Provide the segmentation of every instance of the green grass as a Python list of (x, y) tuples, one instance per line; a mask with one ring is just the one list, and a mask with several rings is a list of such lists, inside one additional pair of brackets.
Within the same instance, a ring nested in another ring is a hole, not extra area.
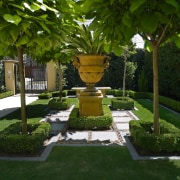
[[(170, 160), (139, 161), (132, 160), (127, 147), (118, 146), (92, 147), (65, 147), (55, 146), (46, 161), (42, 162), (14, 161), (0, 161), (0, 179), (5, 180), (3, 179), (9, 180), (13, 179), (26, 180), (52, 179), (57, 180), (101, 180), (99, 179), (108, 180), (132, 180), (136, 179), (139, 180), (170, 180), (168, 179), (180, 180), (180, 160), (176, 161)], [(28, 120), (34, 120), (36, 121), (42, 118), (48, 111), (45, 111), (48, 100), (38, 100), (27, 107)], [(151, 120), (153, 118), (152, 113), (152, 102), (147, 100), (139, 100), (135, 101), (135, 105), (139, 110), (133, 112), (141, 119)], [(172, 112), (164, 108), (160, 108), (160, 118), (171, 121), (179, 127), (180, 121), (179, 115)], [(16, 121), (20, 120), (20, 110), (18, 110), (0, 120), (0, 128), (3, 121)], [(78, 105), (76, 97), (68, 100)], [(105, 99), (102, 103), (107, 104), (109, 100)]]
[(172, 161), (166, 160), (162, 161), (158, 160), (152, 161), (133, 161), (126, 147), (118, 146), (110, 147), (54, 147), (49, 157), (45, 162), (5, 161), (0, 161), (0, 179), (4, 179), (9, 180), (13, 179), (24, 180), (38, 180), (40, 179), (47, 180), (51, 179), (56, 180), (108, 180), (132, 180), (136, 179), (139, 180), (143, 179), (150, 180), (167, 180), (172, 179), (176, 180), (180, 179), (180, 161)]
[[(47, 104), (49, 100), (45, 99), (40, 99), (28, 105), (27, 106), (26, 111), (27, 109), (27, 120), (30, 121), (34, 121), (39, 122), (39, 120), (45, 116), (48, 112), (46, 109), (47, 108)], [(2, 118), (0, 118), (0, 131), (9, 126), (9, 125), (21, 120), (21, 111), (22, 110), (18, 109), (17, 110), (13, 112)]]
[[(146, 121), (153, 121), (153, 106), (152, 101), (150, 101), (146, 99), (140, 99), (135, 101), (135, 107), (139, 109), (132, 112), (140, 119)], [(164, 120), (173, 124), (177, 127), (180, 128), (180, 115), (179, 113), (175, 113), (172, 111), (164, 107), (160, 106), (159, 107), (159, 115), (160, 119)]]

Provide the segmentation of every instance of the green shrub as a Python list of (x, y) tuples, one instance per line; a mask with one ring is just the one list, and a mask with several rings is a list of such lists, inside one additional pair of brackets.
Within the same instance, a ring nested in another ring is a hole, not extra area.
[(70, 106), (67, 100), (65, 99), (67, 98), (62, 98), (62, 102), (58, 99), (60, 98), (54, 98), (50, 100), (48, 104), (48, 107), (52, 109), (63, 110), (67, 110)]
[(144, 150), (150, 152), (155, 152), (153, 153), (159, 152), (157, 153), (164, 152), (175, 152), (180, 151), (180, 130), (173, 125), (165, 121), (161, 120), (160, 123), (160, 130), (161, 134), (159, 135), (153, 134), (151, 128), (152, 130), (152, 122), (147, 122), (139, 120), (140, 121), (134, 120), (133, 120), (129, 122), (129, 127), (132, 138), (133, 137), (135, 144), (136, 144)]
[[(175, 111), (180, 112), (180, 102), (173, 99), (162, 96), (159, 96), (159, 103)], [(131, 96), (134, 99), (149, 99), (153, 100), (153, 93), (143, 92), (141, 92), (129, 91), (130, 98)]]
[(28, 123), (28, 134), (22, 135), (21, 132), (21, 123), (19, 122), (16, 123), (11, 125), (2, 131), (0, 133), (0, 151), (1, 153), (14, 154), (36, 154), (43, 148), (44, 142), (47, 138), (49, 134), (50, 130), (50, 124), (48, 123)]
[(149, 97), (147, 92), (141, 92), (129, 91), (130, 98), (131, 97), (134, 99), (145, 99), (149, 98)]
[(112, 89), (109, 89), (107, 90), (106, 91), (106, 95), (114, 95), (114, 91), (116, 90)]
[(68, 124), (70, 129), (83, 130), (96, 130), (109, 129), (113, 121), (112, 115), (110, 110), (108, 106), (104, 105), (103, 106), (103, 116), (86, 116), (88, 117), (83, 116), (79, 116), (79, 108), (74, 108), (71, 113), (69, 117), (69, 119)]
[(38, 95), (39, 100), (40, 99), (50, 99), (52, 96), (53, 95), (49, 92), (44, 92)]
[[(54, 91), (56, 92), (52, 92), (52, 97), (59, 97), (59, 91)], [(66, 97), (67, 95), (67, 90), (63, 90), (62, 93), (62, 97)]]
[(134, 108), (134, 100), (128, 97), (121, 97), (117, 98), (112, 98), (111, 101), (111, 105), (113, 109), (121, 109), (130, 110)]
[(67, 90), (67, 95), (69, 96), (74, 95), (72, 96), (76, 96), (76, 90)]
[(173, 99), (162, 96), (159, 96), (159, 100), (160, 104), (161, 104), (178, 112), (180, 112), (180, 102)]
[(0, 95), (0, 99), (8, 97), (13, 95), (13, 91), (8, 91), (6, 92), (1, 92)]
[(123, 95), (123, 91), (121, 90), (116, 89), (115, 91), (114, 89), (114, 95), (115, 97), (119, 97)]

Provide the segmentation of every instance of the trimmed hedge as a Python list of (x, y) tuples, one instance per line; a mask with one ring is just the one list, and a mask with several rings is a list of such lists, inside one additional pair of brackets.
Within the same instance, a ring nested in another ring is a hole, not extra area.
[(79, 108), (75, 108), (71, 111), (68, 122), (68, 125), (70, 129), (81, 130), (100, 130), (109, 129), (112, 124), (113, 121), (112, 114), (108, 106), (104, 105), (103, 106), (103, 116), (86, 116), (88, 117), (83, 116), (79, 116)]
[(8, 91), (6, 92), (1, 92), (0, 95), (0, 99), (8, 97), (13, 95), (13, 91)]
[(28, 123), (28, 134), (22, 135), (21, 132), (21, 123), (19, 122), (16, 123), (11, 125), (0, 132), (0, 151), (1, 153), (12, 154), (27, 154), (31, 155), (39, 153), (39, 151), (43, 148), (44, 142), (47, 138), (49, 136), (50, 128), (50, 124), (48, 123)]
[[(159, 96), (159, 103), (175, 111), (180, 112), (180, 102), (173, 99), (162, 96)], [(141, 92), (129, 91), (130, 98), (131, 96), (134, 99), (149, 99), (153, 100), (153, 93), (143, 92)]]
[[(52, 92), (52, 97), (59, 97), (59, 91), (54, 91), (56, 92)], [(67, 95), (67, 90), (63, 90), (62, 93), (62, 97), (66, 97)]]
[[(106, 95), (112, 95), (116, 97), (124, 96), (123, 95), (123, 90), (117, 89), (109, 89), (107, 90), (106, 91)], [(125, 91), (125, 96), (127, 96), (129, 91)]]
[(128, 97), (123, 97), (125, 98), (121, 97), (118, 97), (120, 98), (113, 98), (111, 99), (111, 103), (112, 109), (117, 109), (115, 110), (119, 109), (132, 110), (134, 107), (134, 100)]
[(76, 96), (76, 90), (67, 90), (67, 95), (70, 96)]
[(152, 128), (151, 130), (153, 123), (151, 122), (147, 122), (139, 120), (131, 120), (129, 123), (129, 127), (132, 138), (133, 137), (135, 144), (142, 148), (142, 149), (146, 151), (155, 153), (166, 152), (180, 152), (180, 129), (177, 128), (173, 125), (172, 124), (162, 120), (160, 122), (160, 129), (161, 133), (160, 135), (156, 135), (152, 133)]
[(39, 100), (40, 99), (50, 99), (52, 96), (53, 95), (49, 92), (44, 92), (38, 95)]
[(59, 98), (56, 97), (52, 99), (48, 102), (48, 107), (52, 109), (62, 110), (66, 110), (69, 109), (70, 105), (66, 100), (68, 100), (66, 98), (62, 98), (62, 102), (59, 101)]

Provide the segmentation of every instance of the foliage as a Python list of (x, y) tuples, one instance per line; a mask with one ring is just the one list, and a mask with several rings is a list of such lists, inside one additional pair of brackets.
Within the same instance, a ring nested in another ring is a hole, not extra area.
[(104, 54), (105, 52), (105, 50), (104, 49), (106, 44), (105, 39), (101, 32), (97, 31), (98, 30), (91, 31), (91, 28), (90, 30), (89, 26), (82, 24), (83, 25), (76, 26), (75, 31), (70, 35), (65, 37), (65, 44), (66, 42), (68, 44), (68, 48), (64, 50), (61, 51), (65, 52), (69, 52), (75, 55), (80, 54)]
[(27, 154), (38, 154), (40, 150), (42, 150), (44, 142), (44, 140), (48, 137), (50, 129), (50, 124), (48, 123), (28, 123), (28, 134), (23, 135), (21, 131), (21, 123), (19, 122), (16, 123), (11, 125), (2, 131), (0, 133), (0, 152), (13, 155), (11, 154), (22, 154), (20, 155)]
[(52, 109), (63, 110), (67, 110), (70, 106), (68, 102), (67, 103), (66, 98), (63, 98), (61, 102), (59, 98), (54, 98), (52, 99), (48, 102), (48, 107)]
[(138, 77), (138, 91), (143, 92), (148, 92), (148, 78), (146, 74), (144, 68), (140, 73)]
[(57, 23), (60, 17), (58, 16), (59, 12), (56, 8), (55, 1), (46, 0), (46, 2), (40, 1), (17, 1), (13, 2), (10, 0), (5, 1), (1, 1), (0, 6), (0, 10), (1, 14), (0, 19), (0, 55), (12, 57), (17, 56), (19, 61), (19, 73), (20, 77), (21, 105), (22, 130), (23, 134), (27, 134), (27, 119), (26, 114), (25, 91), (25, 80), (24, 75), (23, 54), (26, 53), (32, 56), (36, 54), (44, 52), (49, 49), (52, 45), (56, 45), (51, 42), (59, 37), (55, 35), (61, 30), (59, 29), (60, 21)]
[(132, 110), (134, 107), (134, 100), (128, 97), (120, 97), (116, 98), (112, 98), (111, 100), (111, 103), (112, 109), (119, 110), (117, 109), (123, 110), (121, 109), (126, 110)]
[(109, 129), (113, 121), (111, 112), (108, 106), (104, 105), (103, 106), (103, 115), (101, 116), (79, 116), (79, 108), (74, 108), (70, 114), (69, 118), (68, 123), (70, 129), (81, 130), (96, 130)]
[(40, 99), (48, 99), (52, 97), (52, 94), (49, 92), (44, 92), (38, 95), (39, 100)]
[(158, 97), (159, 93), (158, 74), (158, 51), (160, 46), (163, 45), (169, 41), (174, 41), (180, 48), (180, 15), (180, 2), (174, 1), (164, 1), (161, 3), (156, 2), (158, 1), (153, 1), (153, 3), (149, 3), (149, 1), (143, 0), (139, 0), (138, 3), (135, 1), (119, 1), (115, 0), (103, 2), (98, 4), (96, 0), (90, 3), (87, 3), (87, 0), (81, 0), (81, 7), (83, 7), (82, 12), (88, 16), (94, 17), (93, 21), (91, 26), (95, 28), (99, 27), (100, 32), (103, 32), (107, 40), (107, 41), (111, 41), (111, 45), (115, 52), (117, 52), (119, 42), (122, 41), (129, 42), (130, 38), (138, 32), (146, 42), (145, 44), (147, 49), (153, 52), (153, 74), (154, 112), (154, 132), (159, 135), (159, 118)]
[(152, 128), (151, 130), (153, 123), (151, 122), (146, 122), (139, 120), (140, 121), (134, 120), (133, 120), (129, 122), (130, 132), (136, 144), (146, 151), (158, 153), (156, 152), (179, 152), (180, 150), (180, 130), (173, 125), (164, 121), (160, 121), (160, 130), (161, 134), (160, 135), (152, 134)]
[[(177, 112), (180, 112), (180, 102), (176, 100), (163, 96), (159, 96), (159, 103), (162, 105), (166, 106), (166, 107), (171, 109)], [(131, 96), (134, 99), (148, 99), (153, 100), (153, 95), (152, 93), (142, 92), (129, 91), (130, 98)]]
[[(53, 92), (52, 93), (52, 97), (59, 97), (59, 91), (55, 91)], [(67, 90), (63, 90), (62, 93), (62, 97), (66, 97), (67, 95)]]

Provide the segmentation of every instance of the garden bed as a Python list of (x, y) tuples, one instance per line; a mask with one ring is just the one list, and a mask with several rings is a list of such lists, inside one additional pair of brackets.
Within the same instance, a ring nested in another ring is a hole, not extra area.
[(78, 130), (105, 130), (110, 129), (112, 124), (113, 120), (112, 114), (108, 106), (107, 105), (103, 105), (103, 115), (101, 116), (79, 116), (79, 108), (74, 108), (71, 113), (69, 117), (69, 119), (68, 123), (69, 129)]
[(180, 130), (173, 125), (165, 121), (161, 120), (160, 123), (160, 135), (153, 134), (152, 127), (153, 123), (147, 121), (147, 122), (139, 120), (139, 121), (132, 120), (131, 122), (130, 120), (130, 130), (131, 136), (129, 139), (139, 154), (144, 156), (151, 155), (160, 156), (160, 155), (164, 156), (173, 155), (180, 155)]
[(11, 125), (0, 132), (0, 155), (17, 156), (37, 156), (41, 154), (41, 153), (44, 149), (44, 143), (47, 139), (49, 135), (50, 128), (50, 124), (48, 123), (29, 123), (27, 127), (28, 129), (28, 134), (21, 134), (21, 124), (22, 123), (18, 122), (16, 123)]

